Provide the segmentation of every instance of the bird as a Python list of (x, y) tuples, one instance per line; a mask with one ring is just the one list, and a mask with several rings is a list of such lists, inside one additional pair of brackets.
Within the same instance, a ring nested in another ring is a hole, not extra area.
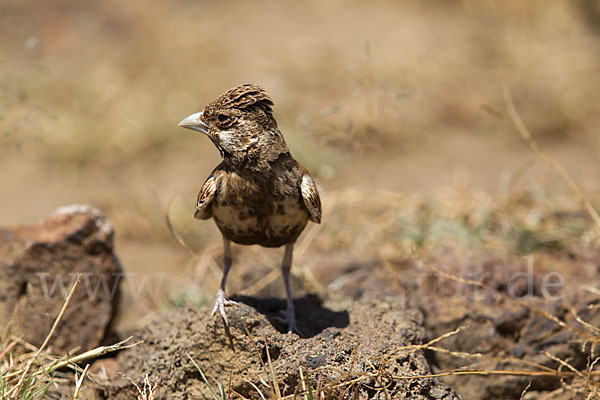
[(281, 270), (286, 293), (286, 320), (289, 332), (301, 334), (296, 325), (295, 312), (290, 285), (290, 271), (292, 264), (294, 244), (309, 221), (320, 224), (322, 215), (320, 195), (316, 183), (305, 167), (293, 158), (275, 119), (273, 111), (274, 104), (268, 93), (256, 84), (242, 84), (227, 91), (206, 105), (203, 110), (185, 117), (178, 126), (206, 134), (218, 150), (222, 160), (209, 175), (198, 194), (194, 217), (201, 220), (213, 219), (223, 237), (223, 274), (211, 317), (218, 311), (227, 326), (226, 306), (236, 304), (226, 296), (226, 280), (232, 266), (231, 242), (242, 245), (258, 245), (269, 248), (285, 247)]

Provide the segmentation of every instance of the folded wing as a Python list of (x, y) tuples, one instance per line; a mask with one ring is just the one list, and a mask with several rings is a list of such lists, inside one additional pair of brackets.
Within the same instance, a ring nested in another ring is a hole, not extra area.
[(301, 187), (301, 191), (304, 204), (308, 210), (309, 214), (309, 219), (316, 223), (321, 223), (321, 202), (319, 193), (316, 185), (311, 176), (307, 173), (305, 173), (302, 178)]
[(211, 204), (216, 192), (216, 185), (214, 173), (212, 173), (205, 182), (198, 195), (196, 205), (196, 210), (193, 216), (197, 219), (209, 219), (212, 215), (212, 209)]

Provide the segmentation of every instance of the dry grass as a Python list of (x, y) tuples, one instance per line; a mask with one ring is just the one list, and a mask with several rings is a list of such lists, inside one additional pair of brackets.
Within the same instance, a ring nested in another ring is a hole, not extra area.
[(136, 389), (137, 393), (136, 400), (154, 400), (156, 395), (156, 387), (157, 383), (152, 383), (147, 373), (143, 379), (141, 387), (136, 383), (132, 380), (130, 378), (126, 377), (130, 382)]
[[(490, 8), (468, 2), (377, 2), (377, 6), (339, 1), (326, 5), (314, 1), (304, 6), (265, 1), (262, 6), (182, 3), (176, 5), (134, 1), (114, 12), (115, 1), (90, 1), (75, 7), (65, 0), (49, 5), (37, 0), (26, 6), (11, 1), (4, 5), (0, 34), (11, 39), (0, 44), (3, 53), (12, 55), (0, 62), (0, 106), (4, 123), (0, 127), (0, 136), (6, 144), (37, 145), (42, 158), (70, 166), (122, 166), (128, 159), (157, 153), (186, 151), (190, 135), (176, 134), (175, 122), (227, 88), (243, 81), (259, 82), (272, 90), (281, 122), (298, 152), (307, 157), (309, 166), (322, 166), (328, 158), (318, 159), (324, 150), (318, 147), (322, 142), (341, 148), (411, 148), (439, 135), (453, 134), (453, 129), (498, 133), (499, 128), (479, 111), (480, 105), (501, 106), (501, 76), (514, 88), (523, 114), (539, 137), (551, 139), (580, 138), (594, 139), (593, 128), (598, 122), (596, 97), (598, 54), (593, 51), (599, 39), (591, 34), (577, 2), (567, 4), (557, 1), (501, 4)], [(236, 29), (215, 31), (235, 19)], [(314, 133), (312, 140), (306, 140), (306, 131)], [(552, 63), (541, 62), (552, 55)]]
[[(44, 398), (47, 391), (55, 384), (60, 383), (68, 385), (71, 378), (64, 374), (56, 374), (61, 370), (66, 368), (73, 371), (73, 393), (70, 398), (74, 400), (78, 398), (90, 364), (85, 362), (92, 360), (109, 353), (129, 348), (138, 343), (130, 343), (131, 337), (125, 340), (109, 346), (102, 346), (75, 356), (68, 355), (62, 356), (57, 356), (45, 351), (47, 346), (66, 309), (79, 282), (79, 277), (73, 285), (51, 329), (42, 345), (37, 347), (25, 342), (21, 339), (10, 334), (10, 329), (6, 329), (0, 337), (0, 398), (10, 400), (35, 400)], [(20, 351), (18, 356), (13, 356), (12, 350), (18, 345), (24, 346), (29, 352)], [(79, 367), (82, 363), (86, 363), (84, 368)]]

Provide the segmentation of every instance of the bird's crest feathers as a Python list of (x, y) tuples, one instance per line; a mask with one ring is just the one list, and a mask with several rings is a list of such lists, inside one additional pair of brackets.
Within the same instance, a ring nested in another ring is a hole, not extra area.
[(257, 85), (249, 84), (242, 84), (227, 91), (208, 104), (205, 112), (207, 111), (223, 109), (236, 109), (245, 110), (253, 107), (257, 107), (263, 110), (265, 113), (272, 114), (273, 101), (265, 90)]

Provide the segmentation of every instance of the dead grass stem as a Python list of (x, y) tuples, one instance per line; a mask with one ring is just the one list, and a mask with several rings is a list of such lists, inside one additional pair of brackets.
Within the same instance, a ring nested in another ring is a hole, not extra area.
[[(79, 276), (71, 288), (46, 338), (40, 347), (36, 347), (17, 337), (11, 335), (0, 341), (0, 397), (10, 400), (15, 399), (42, 399), (54, 379), (53, 372), (63, 368), (69, 368), (75, 371), (74, 393), (72, 398), (77, 400), (88, 371), (89, 363), (83, 370), (76, 364), (95, 359), (105, 354), (129, 348), (139, 343), (126, 344), (131, 340), (131, 337), (115, 344), (108, 346), (102, 346), (74, 356), (56, 356), (46, 352), (46, 348), (54, 334), (71, 300), (80, 280)], [(13, 357), (12, 351), (18, 343), (32, 352)]]
[(555, 170), (559, 175), (567, 184), (570, 189), (577, 197), (582, 204), (585, 210), (595, 223), (596, 233), (600, 236), (600, 216), (588, 199), (580, 187), (564, 167), (555, 159), (541, 149), (538, 143), (533, 137), (523, 122), (514, 105), (511, 93), (507, 85), (503, 85), (503, 90), (505, 105), (514, 128), (523, 140), (525, 141), (532, 151), (548, 164), (551, 168)]

